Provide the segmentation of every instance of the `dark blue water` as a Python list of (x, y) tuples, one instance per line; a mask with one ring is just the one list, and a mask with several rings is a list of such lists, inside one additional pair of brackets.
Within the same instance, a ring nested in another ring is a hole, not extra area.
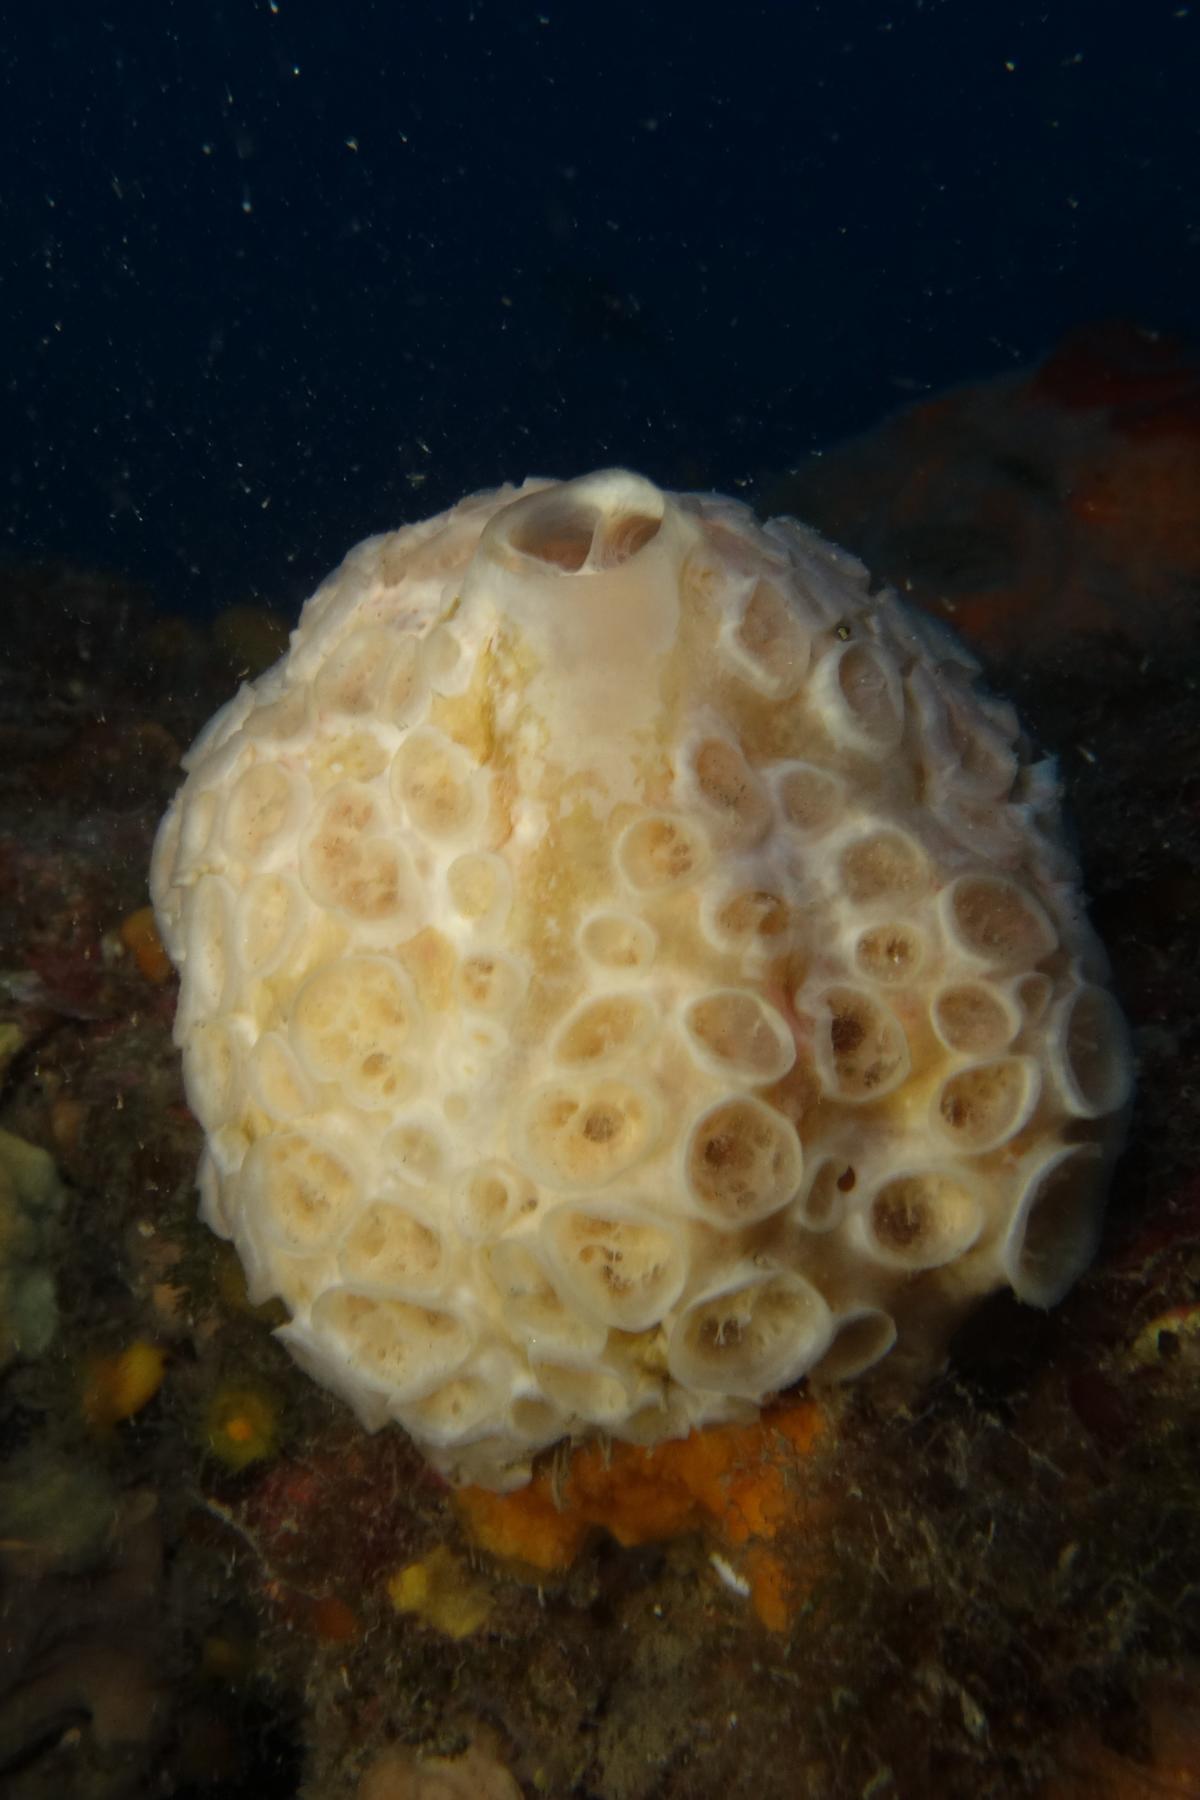
[(500, 479), (628, 460), (668, 483), (742, 488), (924, 391), (1030, 362), (1073, 324), (1111, 314), (1195, 334), (1200, 326), (1200, 6), (1143, 3), (984, 5), (971, 0), (718, 5), (404, 0), (249, 0), (8, 6), (0, 52), (3, 264), (0, 310), (5, 457), (0, 550), (74, 555), (150, 581), (166, 603), (194, 608), (256, 596), (291, 606), (353, 540)]

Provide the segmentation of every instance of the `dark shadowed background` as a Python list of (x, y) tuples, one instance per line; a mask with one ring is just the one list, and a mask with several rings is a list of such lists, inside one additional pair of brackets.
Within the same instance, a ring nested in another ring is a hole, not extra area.
[(1200, 8), (1166, 2), (977, 6), (972, 0), (711, 5), (517, 0), (223, 0), (189, 4), (8, 5), (0, 54), (2, 551), (73, 556), (149, 582), (167, 606), (197, 610), (256, 596), (291, 607), (352, 541), (500, 480), (627, 460), (667, 483), (745, 490), (924, 391), (1031, 362), (1073, 324), (1116, 314), (1152, 327), (1196, 332), (1200, 279)]

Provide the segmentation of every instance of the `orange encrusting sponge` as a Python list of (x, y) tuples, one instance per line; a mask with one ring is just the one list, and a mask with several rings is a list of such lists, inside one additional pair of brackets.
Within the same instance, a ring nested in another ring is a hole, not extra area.
[(785, 1526), (799, 1522), (812, 1499), (794, 1479), (797, 1461), (810, 1453), (826, 1424), (821, 1408), (807, 1400), (781, 1405), (750, 1425), (712, 1427), (648, 1448), (617, 1442), (607, 1451), (592, 1443), (577, 1450), (556, 1490), (551, 1470), (542, 1469), (526, 1487), (505, 1494), (470, 1486), (458, 1491), (457, 1506), (474, 1543), (497, 1557), (546, 1574), (568, 1569), (593, 1531), (603, 1529), (626, 1547), (702, 1532), (724, 1549), (745, 1550), (742, 1569), (757, 1616), (772, 1630), (786, 1629), (795, 1603), (781, 1559), (764, 1548)]

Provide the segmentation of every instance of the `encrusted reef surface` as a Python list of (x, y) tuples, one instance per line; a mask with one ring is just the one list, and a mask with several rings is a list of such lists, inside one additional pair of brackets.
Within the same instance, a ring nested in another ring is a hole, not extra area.
[[(271, 1334), (283, 1308), (249, 1301), (236, 1255), (197, 1223), (193, 1173), (201, 1142), (170, 1040), (176, 988), (146, 905), (148, 851), (188, 742), (237, 682), (279, 653), (279, 621), (240, 610), (200, 633), (112, 583), (73, 570), (11, 569), (2, 575), (5, 616), (22, 622), (5, 646), (0, 793), (0, 1326), (0, 1790), (18, 1800), (158, 1795), (371, 1800), (454, 1795), (593, 1800), (895, 1796), (1176, 1796), (1200, 1793), (1200, 1147), (1195, 1096), (1200, 1075), (1200, 709), (1195, 611), (1200, 589), (1200, 437), (1194, 368), (1172, 347), (1113, 332), (1068, 346), (1034, 377), (927, 405), (792, 480), (795, 509), (967, 631), (1040, 743), (1059, 751), (1092, 909), (1133, 1034), (1139, 1089), (1097, 1262), (1054, 1312), (995, 1296), (959, 1330), (946, 1371), (906, 1402), (879, 1385), (789, 1394), (767, 1414), (652, 1447), (596, 1444), (551, 1454), (516, 1493), (450, 1489), (397, 1429), (372, 1434), (297, 1369)], [(870, 479), (875, 509), (857, 541), (850, 486)]]

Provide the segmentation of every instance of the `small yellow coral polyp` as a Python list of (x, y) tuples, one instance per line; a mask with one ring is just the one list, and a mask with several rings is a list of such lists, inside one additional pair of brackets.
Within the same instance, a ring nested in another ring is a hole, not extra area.
[(825, 1425), (816, 1403), (799, 1401), (776, 1408), (751, 1425), (707, 1428), (648, 1449), (617, 1442), (607, 1454), (594, 1443), (576, 1452), (557, 1490), (551, 1473), (543, 1469), (526, 1487), (505, 1494), (466, 1486), (455, 1500), (472, 1541), (498, 1558), (545, 1574), (568, 1569), (593, 1531), (602, 1529), (628, 1547), (701, 1532), (725, 1548), (747, 1548), (747, 1575), (756, 1612), (771, 1629), (784, 1629), (790, 1620), (792, 1600), (780, 1560), (760, 1547), (802, 1516), (807, 1501), (792, 1477), (797, 1461), (810, 1454)]
[(485, 1624), (491, 1612), (491, 1600), (485, 1585), (470, 1570), (464, 1560), (444, 1546), (439, 1546), (425, 1558), (400, 1569), (387, 1582), (387, 1594), (396, 1612), (414, 1615), (444, 1635), (457, 1640), (470, 1636)]
[(158, 1391), (165, 1373), (166, 1353), (162, 1348), (146, 1340), (139, 1340), (120, 1352), (91, 1358), (87, 1364), (82, 1401), (85, 1419), (92, 1427), (105, 1428), (131, 1418), (145, 1407)]
[(243, 1386), (223, 1386), (218, 1389), (209, 1406), (206, 1419), (206, 1440), (210, 1451), (227, 1467), (236, 1471), (269, 1457), (275, 1451), (278, 1434), (278, 1409), (273, 1399), (260, 1389)]
[(142, 976), (156, 985), (163, 985), (171, 976), (172, 966), (160, 939), (152, 906), (146, 906), (126, 917), (119, 927), (118, 936), (124, 948), (133, 957)]

